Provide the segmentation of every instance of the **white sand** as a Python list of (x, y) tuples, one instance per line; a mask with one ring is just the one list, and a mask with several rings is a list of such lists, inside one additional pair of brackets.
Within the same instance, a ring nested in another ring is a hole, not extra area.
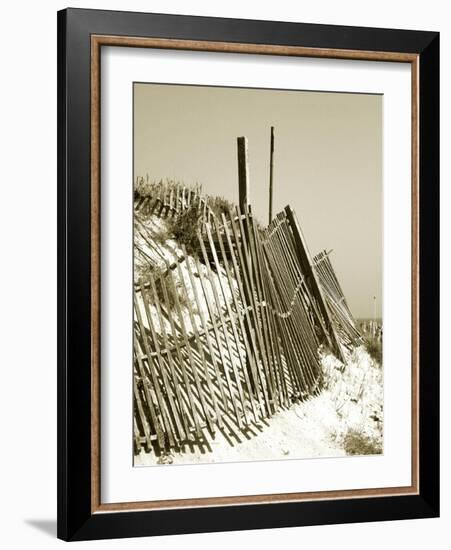
[(219, 431), (212, 437), (200, 444), (186, 445), (182, 452), (172, 452), (168, 457), (158, 458), (153, 452), (149, 453), (142, 452), (135, 459), (135, 466), (146, 466), (164, 463), (184, 464), (211, 463), (299, 458), (338, 457), (346, 454), (343, 447), (343, 440), (350, 429), (364, 434), (381, 443), (382, 439), (382, 410), (383, 398), (381, 369), (370, 357), (363, 348), (357, 348), (350, 357), (343, 373), (341, 371), (343, 365), (331, 355), (323, 357), (322, 363), (328, 386), (320, 395), (300, 404), (295, 404), (288, 410), (282, 410), (269, 419), (266, 424), (248, 431), (246, 434), (239, 432), (229, 432), (224, 434)]

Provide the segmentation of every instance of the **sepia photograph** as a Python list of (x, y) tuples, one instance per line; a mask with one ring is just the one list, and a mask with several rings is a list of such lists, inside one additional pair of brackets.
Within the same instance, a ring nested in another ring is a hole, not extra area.
[(383, 358), (383, 133), (383, 95), (371, 94), (223, 87), (133, 82), (133, 282), (134, 309), (133, 330), (133, 458), (134, 467), (341, 457), (383, 454), (384, 415)]

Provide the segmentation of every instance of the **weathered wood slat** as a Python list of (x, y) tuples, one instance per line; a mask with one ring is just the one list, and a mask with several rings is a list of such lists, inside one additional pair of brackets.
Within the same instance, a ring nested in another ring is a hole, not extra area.
[[(231, 292), (232, 300), (236, 312), (236, 316), (233, 315), (231, 308), (228, 302), (227, 296), (221, 278), (220, 284), (229, 317), (233, 319), (232, 326), (232, 330), (237, 349), (239, 349), (240, 344), (237, 327), (235, 325), (236, 320), (238, 320), (238, 324), (245, 348), (246, 354), (250, 361), (253, 361), (242, 318), (239, 314), (239, 307), (234, 290), (234, 283), (231, 272), (229, 267), (228, 260), (220, 232), (218, 230), (217, 225), (215, 225), (216, 234), (222, 257), (222, 262), (225, 269), (229, 288)], [(251, 408), (256, 422), (259, 422), (257, 410), (254, 400), (253, 389), (249, 376), (247, 365), (239, 353), (239, 359), (248, 392)], [(215, 249), (213, 253), (215, 264), (219, 270), (219, 260)], [(207, 225), (207, 233), (210, 244), (213, 240), (209, 224)]]
[[(196, 347), (200, 357), (204, 372), (204, 377), (206, 381), (210, 399), (212, 403), (215, 414), (215, 418), (221, 428), (222, 426), (222, 416), (219, 410), (217, 400), (208, 369), (202, 342), (197, 329), (197, 326), (192, 308), (191, 303), (188, 299), (186, 305), (196, 344)], [(187, 297), (188, 293), (185, 281), (179, 263), (177, 267), (179, 279), (180, 281)], [(214, 424), (212, 428), (214, 431)]]
[(137, 369), (142, 381), (145, 395), (150, 414), (151, 419), (155, 428), (156, 433), (158, 437), (158, 442), (161, 449), (165, 449), (165, 441), (163, 436), (164, 420), (160, 408), (158, 414), (156, 408), (159, 404), (157, 399), (154, 405), (153, 397), (146, 382), (148, 379), (142, 362), (140, 356), (140, 351), (138, 341), (134, 334), (134, 345)]
[[(179, 438), (181, 434), (178, 416), (173, 398), (172, 391), (165, 370), (164, 360), (159, 352), (159, 345), (158, 338), (149, 309), (147, 301), (144, 296), (142, 300), (153, 344), (157, 352), (157, 354), (150, 363), (158, 365), (158, 372), (155, 367), (156, 378), (160, 374), (161, 380), (161, 390), (158, 379), (157, 383), (158, 391), (161, 398), (161, 406), (164, 412), (166, 418), (165, 427), (171, 445), (175, 445), (175, 440)], [(148, 339), (144, 337), (145, 346), (149, 347)], [(138, 303), (137, 311), (137, 315), (141, 316)], [(174, 422), (177, 429), (177, 432), (174, 428)], [(169, 403), (168, 407), (166, 397)]]
[(331, 343), (331, 349), (334, 349), (340, 359), (344, 361), (344, 357), (340, 345), (338, 338), (335, 332), (335, 328), (326, 305), (324, 296), (315, 271), (312, 265), (312, 261), (308, 250), (298, 221), (295, 214), (290, 207), (286, 206), (285, 211), (288, 219), (295, 239), (298, 258), (303, 270), (307, 275), (307, 280), (313, 294), (317, 300), (328, 329), (325, 335)]
[(243, 218), (239, 209), (237, 207), (238, 216), (236, 221), (230, 214), (231, 229), (237, 245), (238, 255), (243, 277), (242, 278), (244, 284), (246, 304), (246, 308), (249, 307), (252, 314), (252, 329), (258, 344), (256, 348), (263, 366), (263, 368), (258, 368), (258, 373), (260, 381), (260, 386), (264, 397), (266, 413), (267, 417), (271, 416), (270, 405), (270, 398), (267, 389), (267, 378), (265, 373), (268, 369), (267, 364), (267, 359), (265, 354), (263, 341), (256, 298), (256, 294), (252, 278), (252, 271), (250, 267), (249, 256), (246, 242), (246, 235), (244, 231)]
[[(229, 335), (225, 321), (219, 296), (216, 285), (216, 279), (212, 276), (205, 245), (202, 238), (200, 242), (202, 252), (207, 269), (207, 272), (213, 292), (214, 299), (220, 319), (220, 323), (226, 344), (226, 348), (229, 356), (235, 382), (241, 404), (242, 412), (245, 425), (249, 424), (246, 407), (246, 402), (243, 391), (240, 378), (232, 353), (232, 347)], [(228, 383), (231, 385), (230, 377), (228, 373), (227, 365), (224, 363), (224, 367), (227, 377), (228, 375)], [(241, 423), (241, 418), (239, 417), (236, 419)], [(218, 345), (220, 345), (220, 341), (218, 339)], [(237, 351), (239, 355), (239, 349)]]
[(261, 273), (257, 255), (253, 222), (249, 214), (249, 210), (245, 212), (246, 218), (246, 224), (248, 231), (249, 246), (252, 270), (259, 304), (260, 304), (260, 317), (262, 328), (264, 351), (267, 361), (268, 373), (267, 371), (268, 390), (270, 401), (270, 406), (271, 412), (275, 412), (275, 382), (271, 354), (269, 348), (269, 343), (268, 316), (268, 310), (265, 306), (266, 302), (264, 291), (262, 285)]
[[(186, 367), (182, 352), (180, 347), (173, 316), (172, 314), (167, 314), (171, 329), (171, 333), (174, 337), (176, 357), (177, 357), (179, 366), (181, 371), (184, 384), (184, 389), (188, 398), (196, 435), (200, 438), (202, 433), (197, 409), (195, 405), (194, 398)], [(164, 300), (166, 304), (169, 304), (169, 299), (167, 287), (164, 278), (160, 278), (160, 283), (162, 288)]]
[[(179, 382), (176, 371), (172, 354), (166, 354), (167, 360), (169, 367), (179, 409), (183, 428), (179, 427), (179, 432), (182, 440), (186, 438), (189, 432), (187, 417)], [(151, 292), (153, 297), (152, 301), (155, 305), (155, 307), (159, 321), (160, 329), (160, 333), (162, 336), (164, 347), (167, 349), (169, 345), (164, 324), (163, 316), (158, 297), (158, 295), (153, 276), (151, 274), (150, 278)], [(142, 281), (141, 280), (141, 294), (144, 298), (145, 292)], [(160, 349), (156, 348), (156, 352), (164, 359)]]
[[(302, 392), (305, 393), (308, 389), (307, 374), (299, 367), (299, 362), (306, 364), (298, 333), (298, 330), (293, 330), (292, 321), (292, 314), (288, 317), (281, 317), (279, 325), (281, 328), (285, 343), (284, 348), (285, 353), (289, 358), (291, 367), (297, 378), (302, 386)], [(279, 308), (285, 310), (290, 307), (291, 295), (294, 295), (294, 289), (289, 288), (290, 282), (285, 267), (282, 254), (276, 240), (272, 240), (266, 244), (270, 254), (272, 270), (277, 282), (277, 293), (279, 304)], [(297, 308), (293, 307), (292, 311), (296, 316)]]
[(187, 332), (176, 286), (172, 276), (168, 277), (171, 288), (172, 294), (174, 297), (175, 307), (178, 318), (178, 323), (180, 327), (182, 338), (185, 343), (185, 349), (188, 355), (190, 369), (193, 375), (198, 395), (204, 414), (205, 419), (211, 431), (214, 431), (214, 427), (212, 417), (212, 412), (207, 405), (201, 386), (196, 363), (190, 346), (188, 340)]
[(260, 410), (263, 410), (262, 394), (263, 390), (259, 392), (259, 378), (258, 374), (259, 368), (259, 355), (255, 337), (255, 331), (253, 326), (255, 313), (251, 308), (246, 305), (248, 301), (238, 264), (234, 248), (238, 248), (238, 244), (233, 245), (229, 227), (226, 220), (225, 214), (223, 212), (222, 217), (224, 232), (230, 251), (230, 257), (232, 264), (244, 313), (244, 316), (238, 315), (242, 325), (242, 330), (246, 343), (246, 350), (252, 377), (253, 392), (255, 392)]
[[(269, 342), (269, 354), (272, 362), (275, 382), (277, 389), (277, 393), (276, 397), (279, 405), (282, 407), (285, 394), (285, 390), (283, 376), (284, 373), (279, 364), (281, 360), (278, 338), (274, 324), (274, 309), (270, 292), (269, 283), (267, 279), (267, 267), (263, 253), (261, 239), (255, 239), (257, 258), (262, 280), (262, 285), (264, 296), (268, 326)], [(256, 236), (258, 231), (254, 219), (253, 222), (253, 231)]]
[(149, 309), (147, 295), (146, 297), (145, 292), (141, 291), (142, 299), (146, 316), (151, 332), (153, 343), (156, 349), (157, 353), (155, 357), (159, 366), (159, 373), (162, 379), (162, 392), (164, 401), (163, 402), (167, 409), (169, 420), (174, 437), (179, 441), (185, 439), (185, 434), (180, 422), (180, 416), (174, 398), (173, 389), (167, 374), (165, 362), (160, 350), (157, 331)]
[[(151, 374), (152, 386), (156, 394), (157, 401), (159, 410), (162, 416), (162, 424), (168, 439), (169, 445), (174, 446), (175, 441), (171, 423), (159, 382), (156, 368), (154, 364), (154, 360), (148, 360), (149, 370)], [(135, 295), (135, 310), (141, 334), (142, 342), (148, 358), (150, 355), (150, 346), (148, 340), (146, 329), (145, 329), (140, 308)], [(149, 382), (148, 377), (142, 381), (145, 384)]]
[(250, 285), (250, 291), (257, 318), (255, 327), (264, 365), (264, 370), (263, 374), (265, 382), (266, 401), (268, 416), (272, 415), (274, 411), (273, 390), (271, 375), (270, 360), (267, 353), (267, 341), (266, 326), (264, 323), (263, 299), (260, 286), (260, 281), (258, 277), (254, 246), (250, 222), (247, 211), (242, 216), (238, 206), (238, 219), (241, 235), (243, 253), (244, 261), (247, 272)]
[[(230, 378), (229, 370), (227, 366), (227, 360), (225, 356), (224, 347), (220, 336), (220, 332), (217, 319), (213, 304), (208, 291), (205, 278), (200, 276), (201, 287), (204, 295), (212, 325), (218, 351), (221, 361), (221, 363), (227, 386), (235, 417), (240, 428), (242, 428), (241, 412), (240, 411), (237, 400), (235, 397), (233, 385)], [(199, 274), (201, 273), (200, 263), (197, 257), (195, 259), (196, 269)], [(206, 278), (210, 281), (208, 274)]]
[[(188, 259), (186, 262), (188, 274), (190, 279), (191, 285), (202, 326), (212, 363), (216, 378), (216, 382), (218, 386), (225, 412), (227, 409), (227, 402), (223, 382), (216, 358), (216, 354), (212, 342), (209, 328), (202, 308), (202, 304), (199, 295), (195, 282), (192, 268)], [(201, 277), (200, 272), (197, 276)], [(184, 252), (186, 255), (186, 251), (184, 248)], [(220, 416), (220, 422), (222, 417)]]
[(143, 428), (147, 450), (150, 450), (151, 446), (151, 436), (149, 424), (143, 408), (143, 406), (137, 385), (136, 377), (134, 377), (133, 382), (134, 399), (135, 407), (137, 408), (138, 414), (142, 428)]

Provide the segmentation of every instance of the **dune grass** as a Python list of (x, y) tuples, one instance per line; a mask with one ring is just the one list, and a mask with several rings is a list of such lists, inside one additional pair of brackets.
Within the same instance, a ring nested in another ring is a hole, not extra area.
[(382, 448), (379, 442), (370, 438), (361, 432), (354, 430), (349, 430), (344, 439), (343, 446), (347, 455), (373, 455), (382, 453)]
[(365, 346), (367, 351), (372, 358), (380, 365), (382, 365), (382, 341), (374, 337), (368, 336), (365, 339)]

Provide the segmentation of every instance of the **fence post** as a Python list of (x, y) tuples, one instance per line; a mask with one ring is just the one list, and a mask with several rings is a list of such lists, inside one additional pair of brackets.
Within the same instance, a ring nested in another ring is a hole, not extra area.
[(274, 128), (275, 127), (271, 126), (270, 149), (270, 169), (269, 192), (269, 217), (268, 224), (270, 224), (272, 220), (273, 200), (273, 168), (274, 146)]
[(246, 212), (250, 197), (249, 192), (249, 180), (248, 157), (248, 141), (246, 137), (237, 137), (238, 170), (239, 196), (239, 205), (242, 212)]
[(335, 349), (339, 359), (344, 362), (345, 361), (332, 319), (323, 294), (306, 244), (298, 221), (296, 215), (289, 205), (285, 209), (286, 214), (292, 230), (296, 246), (296, 250), (302, 271), (306, 276), (307, 283), (310, 291), (317, 302), (329, 333), (325, 335), (333, 349)]

